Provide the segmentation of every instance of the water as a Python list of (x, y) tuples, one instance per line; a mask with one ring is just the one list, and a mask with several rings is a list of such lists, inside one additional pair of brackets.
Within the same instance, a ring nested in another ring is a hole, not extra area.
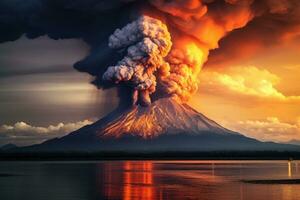
[(0, 162), (0, 200), (14, 200), (18, 199), (31, 200), (79, 200), (92, 199), (99, 200), (104, 199), (115, 200), (119, 199), (130, 200), (150, 200), (159, 199), (182, 200), (186, 199), (213, 200), (298, 200), (300, 199), (300, 184), (256, 184), (244, 183), (240, 180), (257, 179), (289, 179), (300, 178), (300, 162), (296, 161), (291, 162), (283, 161), (126, 161), (80, 162)]

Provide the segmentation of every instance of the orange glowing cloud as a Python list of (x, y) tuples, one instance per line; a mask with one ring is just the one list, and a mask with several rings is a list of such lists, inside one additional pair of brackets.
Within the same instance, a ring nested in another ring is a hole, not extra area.
[(244, 60), (251, 58), (264, 52), (275, 46), (292, 45), (296, 42), (299, 47), (300, 31), (300, 2), (296, 0), (281, 0), (279, 1), (254, 1), (252, 5), (252, 12), (254, 16), (252, 20), (247, 25), (240, 29), (231, 32), (220, 41), (219, 48), (211, 52), (206, 67), (224, 67), (235, 64)]
[(170, 65), (170, 74), (160, 79), (158, 85), (163, 87), (160, 89), (166, 91), (171, 96), (175, 96), (182, 101), (188, 101), (192, 94), (196, 92), (198, 88), (198, 76), (204, 63), (206, 62), (210, 50), (218, 48), (220, 40), (230, 32), (236, 29), (244, 27), (255, 15), (251, 8), (252, 1), (237, 2), (233, 1), (221, 3), (195, 0), (183, 1), (174, 1), (154, 0), (149, 2), (155, 9), (145, 9), (142, 13), (159, 19), (167, 26), (171, 36), (172, 43), (172, 47), (170, 52), (166, 58), (167, 63)]
[(289, 122), (284, 122), (279, 119), (280, 118), (274, 117), (269, 117), (265, 119), (253, 120), (247, 120), (235, 122), (227, 122), (223, 124), (227, 126), (225, 127), (230, 127), (232, 130), (239, 131), (248, 136), (249, 137), (251, 137), (259, 139), (263, 141), (289, 142), (291, 140), (299, 140), (300, 136), (300, 123), (298, 122), (293, 123)]
[(178, 96), (181, 101), (185, 101), (189, 100), (190, 96), (196, 92), (198, 88), (198, 76), (201, 70), (203, 63), (206, 61), (208, 52), (204, 49), (191, 40), (186, 38), (181, 38), (183, 39), (177, 41), (173, 44), (174, 46), (173, 50), (170, 53), (167, 58), (167, 60), (170, 65), (170, 75), (161, 81), (169, 93), (174, 93)]
[(198, 0), (182, 1), (172, 1), (172, 2), (161, 0), (150, 1), (156, 8), (167, 15), (163, 16), (166, 18), (166, 23), (171, 27), (176, 27), (172, 30), (178, 33), (178, 30), (185, 35), (195, 39), (196, 41), (205, 45), (208, 50), (211, 49), (217, 48), (219, 40), (225, 36), (229, 32), (235, 29), (243, 27), (254, 17), (254, 15), (251, 9), (251, 1), (244, 1), (241, 3), (233, 3), (229, 4), (225, 2), (221, 3), (210, 3)]

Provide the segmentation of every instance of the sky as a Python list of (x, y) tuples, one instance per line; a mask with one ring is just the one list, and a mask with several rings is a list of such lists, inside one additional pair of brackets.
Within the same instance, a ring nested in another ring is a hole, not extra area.
[[(67, 6), (72, 11), (70, 17), (64, 17), (57, 26), (53, 28), (52, 16), (47, 14), (43, 23), (33, 16), (29, 24), (34, 24), (34, 29), (18, 32), (19, 36), (15, 36), (13, 31), (9, 34), (0, 35), (0, 39), (4, 39), (0, 45), (0, 145), (11, 143), (19, 145), (28, 145), (41, 142), (54, 137), (60, 137), (85, 125), (90, 124), (104, 116), (117, 107), (119, 99), (117, 92), (114, 88), (105, 90), (99, 89), (89, 83), (95, 79), (88, 74), (80, 72), (73, 68), (74, 64), (81, 60), (88, 63), (96, 60), (94, 54), (101, 52), (104, 58), (106, 53), (107, 38), (105, 32), (110, 34), (112, 30), (109, 25), (95, 29), (93, 26), (89, 27), (89, 31), (84, 31), (87, 27), (84, 20), (94, 18), (93, 11), (97, 11), (100, 20), (88, 25), (95, 25), (106, 23), (113, 24), (114, 17), (106, 20), (100, 16), (108, 10), (119, 8), (119, 4), (115, 3), (93, 7), (87, 16), (80, 14), (91, 8), (82, 6), (79, 2)], [(293, 2), (296, 6), (298, 1), (288, 0), (276, 1), (256, 1), (258, 6), (249, 13), (248, 6), (242, 5), (241, 9), (226, 13), (227, 18), (236, 18), (235, 12), (241, 11), (242, 16), (246, 13), (247, 22), (240, 21), (225, 26), (236, 26), (234, 30), (227, 33), (220, 32), (221, 36), (210, 50), (207, 60), (197, 78), (199, 88), (187, 103), (199, 111), (227, 128), (263, 141), (288, 142), (292, 140), (300, 140), (300, 86), (299, 82), (300, 64), (300, 26), (299, 5), (292, 8)], [(193, 35), (211, 43), (210, 34), (200, 30)], [(28, 13), (27, 9), (36, 9), (36, 1), (31, 5), (13, 6)], [(78, 27), (74, 28), (72, 23), (75, 13)], [(156, 1), (158, 9), (165, 11), (164, 5), (159, 5), (160, 1)], [(208, 26), (208, 31), (215, 29), (219, 30), (217, 26)], [(64, 14), (65, 9), (57, 11), (59, 16)], [(190, 18), (188, 10), (185, 10), (184, 17)], [(45, 13), (52, 13), (51, 9), (46, 9)], [(236, 1), (225, 1), (234, 5)], [(198, 7), (203, 11), (203, 4)], [(44, 29), (47, 34), (39, 32)], [(0, 26), (3, 21), (0, 15)], [(173, 11), (178, 11), (176, 5)], [(179, 12), (174, 12), (177, 17)]]
[[(90, 83), (91, 77), (84, 73), (80, 73), (72, 67), (74, 63), (81, 59), (87, 54), (89, 47), (82, 41), (76, 39), (56, 40), (52, 40), (45, 36), (32, 40), (28, 40), (25, 36), (13, 42), (8, 42), (0, 44), (0, 117), (0, 144), (14, 143), (20, 145), (27, 145), (40, 142), (53, 137), (59, 137), (90, 123), (103, 116), (116, 107), (118, 100), (114, 91), (99, 91)], [(108, 99), (107, 96), (115, 96), (115, 99), (111, 98)]]
[(190, 103), (199, 110), (229, 129), (235, 130), (248, 136), (252, 137), (265, 141), (286, 142), (300, 139), (300, 87), (299, 82), (300, 64), (299, 55), (300, 57), (299, 41), (291, 41), (290, 43), (276, 46), (252, 56), (250, 58), (233, 63), (223, 68), (205, 68), (200, 75), (200, 87), (197, 94)]

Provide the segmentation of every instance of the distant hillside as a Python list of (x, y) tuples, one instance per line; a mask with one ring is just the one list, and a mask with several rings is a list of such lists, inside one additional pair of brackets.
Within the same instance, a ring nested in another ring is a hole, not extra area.
[(300, 145), (300, 140), (289, 140), (291, 141), (287, 142), (287, 144)]
[(18, 147), (14, 144), (8, 143), (10, 144), (6, 144), (0, 147), (0, 150), (4, 151), (7, 150), (11, 150), (16, 148)]

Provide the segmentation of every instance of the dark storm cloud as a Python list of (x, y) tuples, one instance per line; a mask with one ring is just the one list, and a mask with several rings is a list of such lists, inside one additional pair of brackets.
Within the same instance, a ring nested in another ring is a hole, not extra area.
[(8, 42), (0, 44), (0, 78), (15, 76), (28, 75), (35, 74), (56, 73), (60, 72), (63, 73), (67, 73), (73, 71), (72, 65), (87, 54), (89, 48), (85, 43), (80, 40), (76, 39), (52, 40), (45, 36), (40, 37), (34, 40), (27, 39), (27, 38), (23, 36), (15, 42)]
[[(102, 38), (105, 34), (107, 28), (121, 19), (115, 15), (122, 16), (124, 11), (123, 6), (128, 5), (118, 0), (101, 1), (97, 0), (87, 0), (83, 1), (79, 0), (29, 0), (25, 1), (21, 0), (4, 0), (0, 2), (0, 24), (2, 29), (0, 37), (0, 41), (10, 41), (15, 40), (21, 36), (24, 32), (30, 38), (34, 38), (38, 36), (47, 34), (50, 37), (54, 39), (65, 38), (84, 38), (88, 41), (95, 40), (102, 41)], [(113, 9), (118, 12), (109, 12)]]
[[(2, 31), (0, 33), (0, 42), (11, 41), (18, 39), (24, 34), (29, 38), (33, 39), (43, 35), (46, 35), (53, 39), (80, 38), (91, 46), (90, 55), (73, 66), (80, 71), (87, 72), (97, 77), (104, 72), (107, 66), (119, 59), (119, 56), (114, 57), (107, 45), (107, 37), (114, 31), (116, 27), (122, 26), (128, 22), (129, 18), (133, 18), (139, 13), (131, 11), (136, 9), (137, 1), (123, 0), (36, 0), (4, 0), (0, 2), (0, 27)], [(99, 86), (101, 80), (97, 78), (94, 82)]]

